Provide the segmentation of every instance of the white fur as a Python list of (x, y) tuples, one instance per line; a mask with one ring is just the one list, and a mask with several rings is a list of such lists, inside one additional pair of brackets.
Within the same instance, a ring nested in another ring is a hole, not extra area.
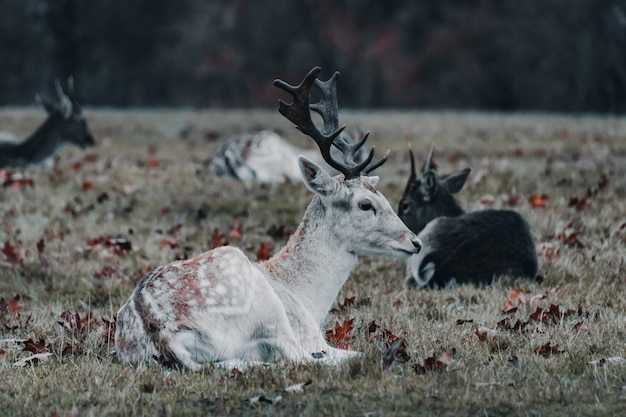
[[(142, 363), (153, 358), (172, 359), (180, 366), (196, 370), (208, 362), (238, 367), (279, 358), (297, 361), (318, 361), (329, 364), (336, 364), (358, 353), (330, 347), (325, 340), (322, 325), (331, 306), (355, 265), (359, 253), (385, 255), (403, 259), (416, 252), (416, 237), (396, 215), (383, 195), (372, 188), (377, 178), (362, 177), (345, 181), (341, 176), (333, 178), (310, 160), (300, 156), (299, 165), (306, 184), (316, 195), (307, 209), (302, 222), (284, 249), (266, 262), (252, 263), (238, 248), (222, 247), (185, 261), (179, 261), (160, 267), (142, 279), (128, 301), (118, 312), (116, 336), (116, 353), (123, 362)], [(358, 202), (367, 199), (376, 210), (358, 209)]]

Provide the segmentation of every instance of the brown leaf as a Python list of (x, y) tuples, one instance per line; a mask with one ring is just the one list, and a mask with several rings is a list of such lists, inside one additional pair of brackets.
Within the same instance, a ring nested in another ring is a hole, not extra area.
[(125, 257), (132, 249), (132, 244), (129, 240), (120, 237), (116, 238), (112, 238), (111, 236), (100, 236), (95, 238), (91, 238), (87, 240), (87, 248), (94, 250), (106, 250), (120, 257)]
[(354, 335), (352, 334), (354, 318), (348, 320), (344, 320), (342, 324), (336, 320), (334, 329), (330, 329), (326, 331), (326, 335), (327, 339), (335, 344), (338, 348), (345, 349), (351, 349), (351, 344), (354, 339)]
[(510, 195), (505, 195), (502, 197), (502, 201), (507, 205), (511, 207), (517, 206), (521, 197), (519, 194), (508, 194)]
[(26, 253), (25, 249), (20, 248), (22, 243), (18, 240), (18, 244), (15, 246), (6, 241), (1, 251), (5, 255), (6, 259), (10, 264), (15, 265), (22, 265)]
[(9, 298), (8, 308), (8, 312), (13, 313), (14, 313), (20, 310), (24, 307), (24, 304), (19, 302), (20, 298), (21, 298), (19, 294), (17, 294)]
[(552, 345), (548, 342), (535, 348), (535, 353), (541, 356), (548, 357), (552, 355), (560, 354), (565, 352), (559, 350), (559, 346), (558, 344)]
[(553, 260), (558, 259), (560, 255), (559, 251), (554, 243), (550, 242), (541, 242), (543, 243), (538, 243), (536, 247), (536, 251), (538, 256), (542, 256), (548, 258), (549, 260)]
[(453, 362), (454, 352), (448, 352), (444, 350), (439, 356), (438, 359), (434, 354), (426, 358), (423, 365), (417, 364), (414, 365), (414, 369), (417, 374), (423, 375), (432, 372), (442, 372), (447, 366)]
[(256, 252), (256, 259), (257, 261), (261, 261), (269, 259), (271, 257), (271, 253), (273, 249), (273, 241), (270, 237), (268, 239), (260, 243), (260, 245)]
[(344, 299), (342, 303), (338, 303), (338, 307), (339, 311), (346, 311), (350, 306), (354, 305), (355, 301), (355, 296), (351, 296), (353, 297), (344, 297)]
[(212, 241), (209, 245), (209, 249), (213, 249), (219, 247), (228, 245), (228, 243), (224, 238), (224, 237), (219, 231), (216, 227), (213, 231), (212, 237)]
[(23, 350), (26, 351), (30, 352), (34, 354), (43, 353), (47, 353), (48, 351), (46, 347), (45, 348), (45, 343), (42, 338), (37, 342), (33, 341), (32, 339), (28, 339), (28, 340), (24, 342), (24, 346)]
[(237, 240), (241, 239), (243, 231), (243, 226), (241, 222), (242, 221), (236, 220), (235, 221), (230, 230), (228, 235), (229, 239), (234, 241)]
[(382, 364), (382, 370), (384, 371), (390, 369), (394, 366), (399, 363), (405, 363), (410, 360), (410, 356), (407, 354), (406, 349), (405, 341), (401, 339), (395, 341), (389, 346), (383, 349)]

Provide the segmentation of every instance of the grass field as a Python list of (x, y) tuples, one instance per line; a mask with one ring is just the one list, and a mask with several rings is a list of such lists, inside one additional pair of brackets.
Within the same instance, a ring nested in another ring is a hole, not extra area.
[[(506, 279), (488, 288), (462, 287), (443, 290), (404, 290), (404, 264), (390, 259), (363, 257), (337, 299), (336, 309), (328, 314), (327, 330), (344, 329), (330, 335), (332, 342), (364, 352), (361, 357), (338, 367), (280, 363), (239, 372), (210, 367), (198, 372), (131, 367), (117, 362), (107, 336), (117, 311), (143, 273), (163, 263), (204, 252), (222, 237), (254, 257), (261, 243), (271, 238), (277, 251), (295, 229), (311, 197), (302, 183), (246, 187), (233, 180), (207, 177), (206, 162), (229, 134), (263, 128), (279, 130), (299, 147), (313, 146), (275, 111), (86, 111), (98, 144), (86, 151), (66, 147), (53, 169), (11, 171), (0, 174), (0, 286), (0, 407), (4, 416), (280, 415), (325, 416), (435, 415), (442, 416), (626, 416), (626, 118), (615, 118), (467, 113), (342, 112), (340, 122), (373, 131), (370, 141), (379, 153), (391, 147), (392, 157), (379, 171), (379, 188), (396, 208), (408, 174), (408, 145), (422, 161), (433, 143), (440, 174), (472, 166), (470, 181), (457, 197), (468, 210), (513, 207), (528, 219), (537, 243), (542, 283)], [(6, 109), (0, 111), (0, 129), (25, 137), (43, 119), (43, 111)], [(385, 332), (403, 335), (407, 353), (391, 369), (382, 369)], [(239, 221), (242, 226), (241, 237), (229, 233)]]

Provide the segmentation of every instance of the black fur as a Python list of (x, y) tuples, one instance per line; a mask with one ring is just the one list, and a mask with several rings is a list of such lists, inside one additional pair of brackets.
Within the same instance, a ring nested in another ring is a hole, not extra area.
[(68, 94), (63, 93), (57, 81), (57, 89), (60, 101), (56, 103), (42, 97), (39, 100), (48, 113), (46, 120), (39, 126), (35, 132), (22, 142), (0, 142), (0, 168), (37, 166), (52, 158), (62, 149), (65, 144), (72, 144), (82, 148), (95, 145), (95, 141), (73, 92), (73, 82), (69, 81), (69, 89)]
[(504, 275), (518, 277), (537, 278), (538, 265), (535, 244), (527, 221), (519, 213), (508, 210), (483, 210), (466, 214), (452, 195), (461, 189), (470, 173), (468, 168), (439, 181), (427, 161), (426, 170), (419, 179), (415, 172), (414, 160), (411, 153), (411, 174), (399, 206), (399, 216), (410, 229), (417, 234), (423, 245), (422, 251), (407, 261), (407, 285), (414, 286), (445, 287), (452, 283), (491, 284), (495, 278)]

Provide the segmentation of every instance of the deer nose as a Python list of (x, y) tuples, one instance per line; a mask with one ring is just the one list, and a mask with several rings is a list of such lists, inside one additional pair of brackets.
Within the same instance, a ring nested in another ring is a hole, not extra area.
[(421, 249), (423, 245), (420, 239), (416, 237), (415, 237), (411, 239), (411, 241), (414, 247), (417, 249), (416, 253), (418, 253)]

